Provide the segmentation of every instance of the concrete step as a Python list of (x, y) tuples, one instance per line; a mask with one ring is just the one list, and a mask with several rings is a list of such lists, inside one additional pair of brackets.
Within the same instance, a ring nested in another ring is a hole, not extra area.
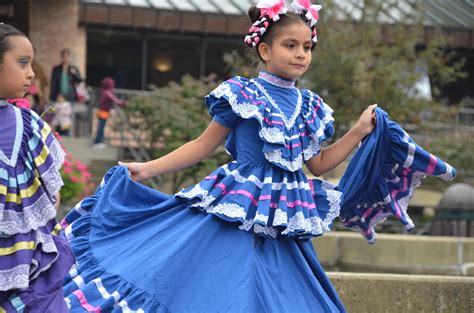
[(108, 146), (103, 149), (94, 149), (90, 138), (86, 138), (62, 137), (61, 142), (66, 152), (70, 154), (74, 161), (79, 161), (87, 166), (92, 175), (91, 182), (99, 184), (107, 170), (116, 165), (118, 160), (118, 149), (114, 147)]
[(474, 278), (468, 277), (439, 276), (425, 275), (406, 275), (359, 273), (343, 273), (329, 272), (328, 275), (346, 308), (347, 312), (356, 313), (424, 313), (432, 312), (441, 313), (455, 313), (474, 312)]

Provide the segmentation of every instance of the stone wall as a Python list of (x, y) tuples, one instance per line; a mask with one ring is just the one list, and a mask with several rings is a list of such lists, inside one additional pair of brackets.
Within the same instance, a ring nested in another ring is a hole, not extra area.
[(360, 234), (349, 232), (332, 232), (320, 237), (313, 239), (313, 245), (324, 268), (328, 270), (355, 272), (368, 272), (412, 274), (474, 276), (474, 238), (406, 235), (379, 234), (376, 243), (372, 245), (365, 242)]
[[(41, 69), (36, 69), (37, 76), (41, 75), (40, 71), (44, 73), (49, 83), (52, 67), (60, 62), (60, 51), (65, 48), (71, 49), (72, 55), (72, 62), (79, 67), (82, 75), (85, 76), (86, 62), (86, 32), (84, 28), (79, 26), (79, 0), (29, 0), (29, 37), (35, 49), (35, 60)], [(49, 94), (48, 88), (46, 91)]]
[(474, 312), (474, 278), (470, 277), (435, 276), (405, 275), (382, 274), (338, 273), (327, 273), (349, 313), (451, 313)]

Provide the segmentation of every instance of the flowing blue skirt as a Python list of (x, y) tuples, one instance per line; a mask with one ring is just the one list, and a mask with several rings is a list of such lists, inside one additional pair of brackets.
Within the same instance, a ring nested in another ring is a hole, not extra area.
[(258, 237), (251, 232), (239, 230), (238, 224), (225, 221), (214, 215), (196, 211), (179, 199), (132, 181), (124, 167), (116, 167), (109, 171), (95, 194), (79, 203), (68, 215), (63, 222), (67, 225), (66, 233), (78, 262), (65, 280), (65, 295), (71, 312), (256, 312), (345, 312), (344, 308), (320, 264), (310, 241), (279, 237), (275, 239)]

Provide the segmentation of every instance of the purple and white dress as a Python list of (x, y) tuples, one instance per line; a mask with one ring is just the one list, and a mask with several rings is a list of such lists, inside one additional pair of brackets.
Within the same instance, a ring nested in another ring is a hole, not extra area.
[(68, 312), (62, 294), (62, 280), (74, 262), (74, 258), (60, 226), (55, 220), (56, 212), (55, 207), (56, 195), (63, 184), (59, 171), (64, 159), (64, 152), (52, 134), (49, 126), (42, 121), (37, 114), (28, 109), (21, 109), (11, 105), (4, 101), (0, 101), (0, 275), (0, 312), (24, 312)]

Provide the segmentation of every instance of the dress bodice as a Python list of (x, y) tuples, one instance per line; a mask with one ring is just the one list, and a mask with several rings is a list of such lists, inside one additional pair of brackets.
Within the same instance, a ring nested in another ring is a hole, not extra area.
[[(255, 151), (251, 155), (257, 160), (262, 160), (262, 155), (267, 161), (280, 168), (293, 172), (301, 169), (304, 163), (319, 152), (321, 143), (331, 137), (334, 132), (332, 110), (319, 96), (309, 90), (278, 86), (279, 78), (263, 71), (258, 78), (250, 79), (238, 76), (224, 82), (205, 98), (211, 115), (215, 121), (226, 127), (233, 128), (225, 143), (227, 150), (235, 160), (242, 160), (238, 153), (251, 149)], [(250, 139), (246, 142), (242, 142), (242, 139)], [(252, 131), (257, 134), (252, 136)], [(249, 157), (248, 152), (244, 156)]]
[(192, 206), (230, 221), (237, 221), (241, 223), (241, 228), (273, 237), (280, 235), (289, 236), (316, 236), (328, 231), (334, 217), (339, 214), (340, 194), (333, 185), (317, 180), (308, 180), (302, 170), (303, 163), (319, 153), (321, 143), (334, 135), (332, 110), (321, 98), (311, 91), (296, 88), (293, 81), (289, 81), (262, 71), (258, 77), (253, 79), (235, 77), (224, 82), (205, 98), (214, 121), (232, 130), (225, 141), (225, 148), (235, 161), (217, 169), (198, 184), (188, 187), (176, 195), (190, 202)]
[(56, 195), (63, 184), (59, 171), (64, 159), (64, 153), (58, 142), (53, 136), (49, 126), (41, 120), (37, 114), (28, 109), (22, 109), (9, 105), (1, 108), (3, 114), (7, 114), (14, 123), (12, 128), (8, 123), (2, 124), (2, 130), (14, 137), (7, 143), (0, 141), (0, 233), (11, 235), (18, 233), (25, 233), (43, 226), (56, 216), (56, 211), (54, 205)]

